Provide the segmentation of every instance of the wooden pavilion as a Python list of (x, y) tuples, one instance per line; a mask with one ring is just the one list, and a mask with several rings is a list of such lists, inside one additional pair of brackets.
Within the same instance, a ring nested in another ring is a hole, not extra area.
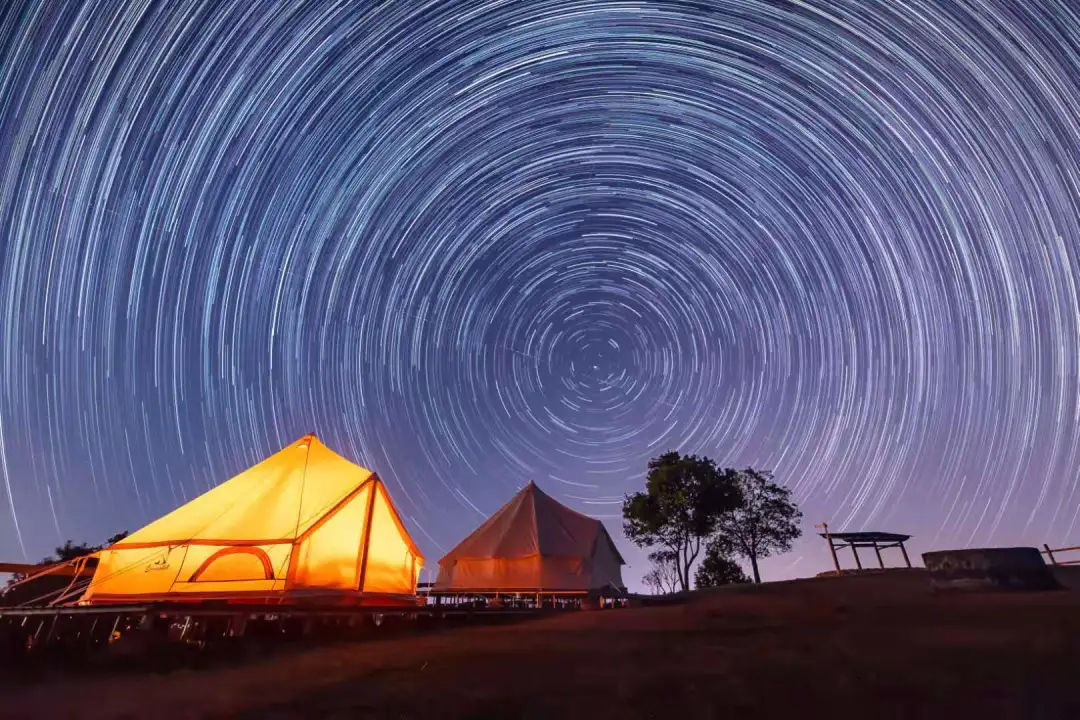
[(837, 552), (838, 549), (850, 548), (858, 571), (864, 569), (857, 548), (874, 548), (880, 569), (885, 568), (881, 550), (898, 547), (902, 553), (906, 568), (912, 568), (904, 543), (912, 537), (906, 534), (872, 531), (842, 532), (830, 532), (826, 523), (821, 526), (825, 532), (819, 534), (828, 541), (837, 574), (842, 572)]

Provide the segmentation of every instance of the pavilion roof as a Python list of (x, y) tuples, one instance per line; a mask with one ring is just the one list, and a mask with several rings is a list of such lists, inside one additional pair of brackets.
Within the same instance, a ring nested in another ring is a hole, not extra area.
[(904, 542), (910, 539), (912, 535), (885, 532), (869, 531), (858, 531), (856, 532), (839, 532), (819, 533), (821, 537), (828, 538), (830, 537), (835, 540), (855, 544), (871, 544), (895, 543)]

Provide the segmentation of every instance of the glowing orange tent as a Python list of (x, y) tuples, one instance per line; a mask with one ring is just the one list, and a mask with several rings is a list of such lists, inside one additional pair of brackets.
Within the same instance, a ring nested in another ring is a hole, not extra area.
[(580, 592), (608, 590), (625, 591), (620, 572), (624, 561), (601, 522), (568, 508), (541, 491), (532, 481), (440, 561), (434, 590), (448, 592)]
[(423, 558), (403, 526), (382, 482), (375, 473), (350, 462), (323, 445), (314, 435), (307, 435), (275, 454), (100, 552), (97, 568), (81, 603), (102, 603), (220, 599), (248, 602), (307, 600), (355, 602), (375, 596), (379, 603), (412, 597)]

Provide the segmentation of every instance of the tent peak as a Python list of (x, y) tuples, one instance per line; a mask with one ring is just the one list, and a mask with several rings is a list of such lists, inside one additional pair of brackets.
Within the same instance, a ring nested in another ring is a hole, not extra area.
[(312, 444), (320, 442), (318, 436), (313, 432), (303, 435), (293, 444), (301, 448), (309, 448)]
[(516, 494), (526, 498), (534, 497), (538, 495), (548, 497), (546, 493), (538, 486), (534, 480), (530, 479), (527, 484)]

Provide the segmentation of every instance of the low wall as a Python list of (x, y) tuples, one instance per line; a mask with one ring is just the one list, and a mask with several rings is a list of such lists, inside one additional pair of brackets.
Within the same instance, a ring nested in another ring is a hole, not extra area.
[(1052, 565), (1050, 567), (1057, 581), (1065, 588), (1075, 590), (1080, 589), (1080, 565)]
[(975, 590), (996, 589), (1019, 590), (1047, 590), (1061, 587), (1037, 549), (1020, 547), (951, 550), (937, 551), (924, 553), (922, 557), (930, 576), (932, 586), (938, 590)]

